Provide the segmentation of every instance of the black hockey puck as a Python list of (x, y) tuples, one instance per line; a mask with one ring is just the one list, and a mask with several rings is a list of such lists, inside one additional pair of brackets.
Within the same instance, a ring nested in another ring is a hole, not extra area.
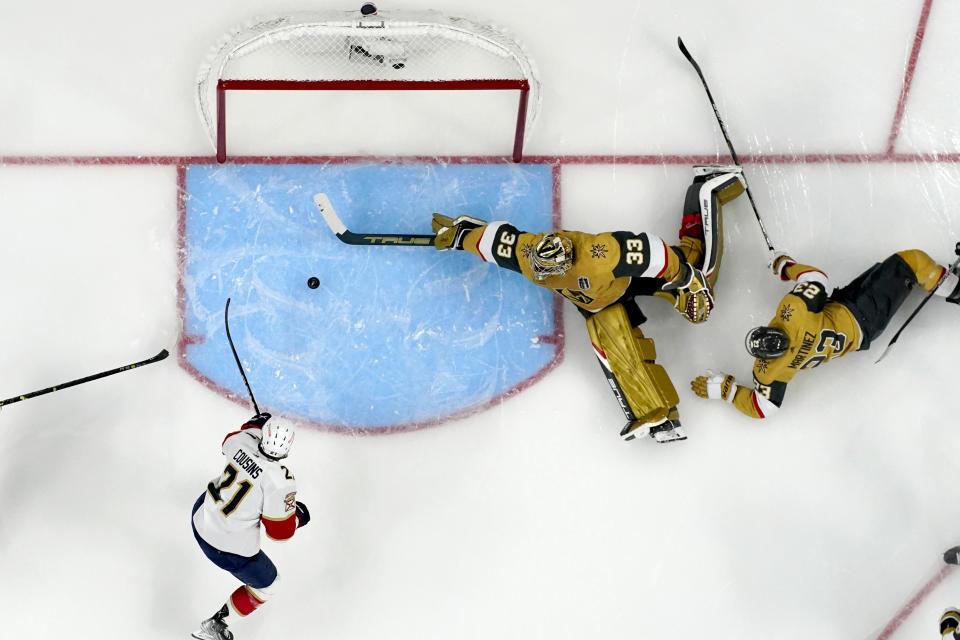
[(307, 286), (312, 289), (315, 289), (319, 287), (320, 283), (319, 279), (316, 277), (310, 277), (307, 281)]

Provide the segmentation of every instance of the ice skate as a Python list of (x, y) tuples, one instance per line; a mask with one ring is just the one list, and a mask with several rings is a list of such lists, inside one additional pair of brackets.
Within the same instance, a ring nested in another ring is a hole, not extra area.
[(708, 164), (704, 165), (693, 165), (693, 174), (695, 179), (701, 177), (708, 178), (719, 175), (732, 174), (742, 175), (742, 167), (734, 164), (723, 165), (719, 164)]
[(227, 628), (227, 624), (220, 618), (215, 616), (202, 621), (200, 629), (192, 633), (192, 637), (198, 640), (233, 640), (233, 633)]
[[(946, 267), (946, 271), (937, 285), (935, 292), (945, 297), (947, 302), (956, 304), (960, 304), (960, 257), (953, 264)], [(960, 256), (960, 242), (957, 242), (955, 250), (957, 256)]]
[(620, 436), (626, 441), (634, 440), (637, 436), (642, 437), (650, 434), (651, 424), (644, 424), (638, 420), (634, 420), (627, 423), (620, 432)]
[(668, 417), (656, 422), (643, 423), (638, 420), (631, 421), (625, 425), (620, 434), (625, 441), (631, 441), (638, 437), (649, 436), (661, 443), (683, 440), (687, 439), (674, 408), (671, 412), (672, 417)]
[(662, 424), (651, 428), (650, 432), (650, 436), (654, 438), (658, 443), (664, 443), (676, 441), (680, 441), (688, 439), (679, 421), (667, 420)]

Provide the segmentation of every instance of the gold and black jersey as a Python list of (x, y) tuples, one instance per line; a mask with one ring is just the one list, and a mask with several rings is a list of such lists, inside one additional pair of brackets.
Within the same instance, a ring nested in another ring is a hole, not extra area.
[(794, 264), (787, 268), (786, 276), (798, 282), (791, 291), (781, 299), (776, 314), (767, 325), (783, 330), (787, 334), (790, 347), (783, 356), (772, 360), (756, 359), (753, 367), (754, 389), (739, 385), (733, 403), (744, 414), (757, 418), (768, 417), (781, 406), (788, 384), (798, 371), (815, 368), (832, 359), (840, 357), (858, 349), (861, 341), (861, 330), (851, 311), (842, 304), (828, 301), (829, 281), (824, 273), (810, 266)]
[(663, 283), (675, 280), (682, 274), (683, 259), (659, 237), (652, 234), (621, 231), (596, 234), (563, 230), (557, 231), (573, 242), (573, 265), (565, 274), (549, 276), (541, 281), (535, 280), (529, 258), (537, 243), (546, 233), (534, 234), (521, 231), (507, 222), (492, 222), (469, 232), (463, 243), (464, 249), (486, 261), (517, 272), (536, 284), (555, 291), (587, 311), (596, 312), (615, 302), (623, 295), (634, 278), (646, 278), (650, 280), (650, 292), (657, 292)]

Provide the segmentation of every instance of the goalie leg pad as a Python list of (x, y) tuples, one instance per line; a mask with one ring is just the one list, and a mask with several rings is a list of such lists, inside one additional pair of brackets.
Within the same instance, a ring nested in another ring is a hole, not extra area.
[(616, 382), (633, 419), (644, 423), (659, 423), (666, 419), (673, 409), (674, 415), (680, 398), (665, 369), (654, 362), (656, 355), (653, 340), (644, 337), (640, 329), (631, 327), (623, 305), (615, 304), (587, 318), (587, 328), (592, 344), (606, 374)]
[(744, 192), (744, 183), (740, 174), (724, 174), (709, 179), (700, 186), (699, 193), (699, 203), (703, 229), (704, 247), (703, 265), (701, 269), (707, 278), (709, 283), (712, 288), (717, 278), (722, 257), (723, 247), (722, 216), (722, 206), (734, 199)]

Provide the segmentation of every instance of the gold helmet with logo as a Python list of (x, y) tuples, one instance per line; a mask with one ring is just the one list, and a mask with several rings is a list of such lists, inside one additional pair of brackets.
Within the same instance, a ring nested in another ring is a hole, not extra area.
[(535, 280), (540, 282), (551, 276), (565, 274), (573, 264), (573, 244), (570, 239), (555, 232), (551, 232), (545, 235), (536, 245), (531, 254), (531, 267)]

